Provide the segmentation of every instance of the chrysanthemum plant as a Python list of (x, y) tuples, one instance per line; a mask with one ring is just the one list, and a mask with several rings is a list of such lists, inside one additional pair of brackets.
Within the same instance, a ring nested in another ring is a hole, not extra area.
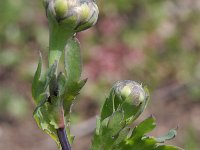
[[(39, 63), (32, 84), (32, 93), (36, 106), (34, 113), (34, 118), (41, 129), (52, 137), (57, 144), (59, 149), (66, 150), (70, 150), (74, 139), (74, 136), (70, 134), (70, 116), (72, 104), (87, 80), (85, 79), (81, 79), (82, 66), (79, 42), (76, 38), (76, 33), (87, 29), (93, 26), (97, 22), (98, 14), (98, 8), (96, 4), (93, 0), (44, 0), (44, 5), (49, 24), (49, 30), (50, 34), (49, 41), (48, 67), (46, 71), (43, 71), (42, 66), (42, 58), (40, 55)], [(136, 82), (128, 80), (117, 82), (111, 89), (105, 101), (101, 111), (100, 117), (97, 118), (95, 131), (91, 146), (91, 150), (180, 150), (181, 148), (164, 144), (165, 141), (174, 138), (176, 134), (176, 130), (174, 129), (169, 131), (166, 135), (157, 138), (145, 135), (156, 127), (154, 116), (149, 117), (135, 127), (131, 126), (144, 110), (149, 100), (149, 94), (147, 88), (144, 87)], [(58, 67), (62, 62), (64, 67), (63, 70), (58, 72)], [(64, 62), (60, 61), (60, 57), (64, 57)]]

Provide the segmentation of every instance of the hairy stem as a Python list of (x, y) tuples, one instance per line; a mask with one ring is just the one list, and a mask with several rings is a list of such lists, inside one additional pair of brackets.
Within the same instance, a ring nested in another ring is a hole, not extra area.
[(57, 129), (58, 136), (62, 149), (63, 150), (71, 150), (71, 147), (68, 140), (65, 130), (65, 128), (61, 128)]

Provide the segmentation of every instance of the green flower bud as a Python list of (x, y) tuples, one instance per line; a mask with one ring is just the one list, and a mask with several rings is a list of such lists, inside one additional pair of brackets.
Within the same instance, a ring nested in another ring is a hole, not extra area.
[(143, 112), (146, 107), (149, 97), (148, 90), (143, 88), (142, 85), (141, 85), (134, 81), (128, 80), (123, 80), (125, 81), (120, 81), (115, 84), (112, 88), (109, 96), (104, 104), (102, 111), (101, 118), (102, 120), (108, 117), (113, 113), (118, 110), (123, 110), (124, 114), (124, 119), (127, 123), (131, 123), (134, 120)]
[(86, 29), (91, 27), (92, 26), (97, 22), (98, 16), (99, 11), (97, 6), (93, 0), (45, 0), (44, 3), (44, 5), (46, 9), (47, 16), (51, 22), (52, 18), (54, 18), (54, 20), (60, 24), (66, 25), (67, 26), (71, 28), (74, 32), (78, 32)]
[(143, 85), (141, 85), (134, 81), (128, 80), (124, 80), (126, 81), (120, 81), (115, 84), (113, 88), (114, 90), (117, 95), (121, 95), (124, 100), (132, 98), (131, 99), (131, 103), (136, 106), (140, 105), (142, 103), (146, 100), (146, 96), (147, 96), (142, 86)]
[(124, 110), (125, 118), (127, 122), (131, 122), (137, 118), (144, 110), (146, 106), (148, 101), (149, 95), (147, 90), (143, 89), (142, 85), (134, 81), (128, 80), (124, 80), (126, 81), (120, 81), (115, 84), (112, 89), (113, 89), (114, 94), (116, 97), (116, 103), (120, 103), (118, 107), (120, 107)]

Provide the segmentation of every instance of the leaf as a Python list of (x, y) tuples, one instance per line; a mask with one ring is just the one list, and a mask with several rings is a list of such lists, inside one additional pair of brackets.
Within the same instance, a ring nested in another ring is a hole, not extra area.
[(87, 80), (88, 79), (80, 80), (82, 69), (81, 55), (80, 48), (78, 40), (74, 37), (69, 39), (65, 48), (65, 63), (66, 79), (66, 83), (63, 99), (63, 104), (65, 112), (65, 116), (66, 115), (70, 112), (70, 108), (73, 101), (78, 94), (81, 89), (85, 84)]
[(99, 135), (100, 133), (101, 122), (100, 121), (100, 117), (97, 117), (96, 122), (96, 134)]
[(42, 62), (42, 57), (40, 53), (40, 56), (38, 66), (33, 79), (32, 86), (32, 95), (34, 99), (36, 104), (37, 104), (39, 103), (38, 98), (40, 94), (44, 92), (43, 85), (41, 84), (43, 84), (40, 80), (41, 76)]
[(61, 110), (62, 110), (59, 106), (55, 106), (49, 103), (48, 101), (48, 97), (44, 97), (44, 98), (41, 102), (36, 108), (33, 115), (38, 125), (42, 130), (48, 134), (54, 139), (58, 146), (60, 146), (59, 140), (57, 134), (57, 129), (60, 128), (60, 124), (64, 123), (63, 122), (63, 121), (59, 119), (61, 119), (63, 115)]
[(115, 93), (114, 89), (111, 89), (110, 93), (108, 97), (107, 99), (106, 97), (106, 101), (105, 101), (101, 111), (101, 121), (110, 116), (114, 112), (117, 110), (121, 102), (123, 101), (121, 97)]
[(100, 121), (100, 117), (98, 121), (97, 119), (98, 127), (96, 128), (96, 132), (92, 141), (92, 145), (91, 149), (93, 150), (104, 149), (110, 149), (115, 145), (113, 145), (118, 137), (119, 132), (123, 129), (124, 125), (122, 121), (123, 121), (123, 111), (119, 110), (115, 112), (111, 115), (111, 116), (107, 118), (102, 121)]
[(73, 38), (69, 39), (65, 48), (65, 69), (67, 76), (68, 83), (69, 82), (75, 82), (80, 80), (82, 69), (81, 56), (79, 43), (77, 39), (76, 38)]
[[(97, 121), (97, 126), (95, 134), (92, 141), (91, 150), (181, 150), (181, 148), (174, 146), (161, 144), (160, 142), (165, 142), (165, 140), (169, 140), (176, 136), (176, 130), (171, 130), (165, 135), (161, 137), (157, 138), (150, 136), (145, 135), (152, 131), (156, 126), (155, 119), (152, 115), (140, 123), (132, 129), (128, 126), (143, 112), (147, 105), (149, 100), (149, 93), (146, 87), (144, 89), (145, 93), (144, 97), (145, 99), (141, 105), (133, 105), (132, 100), (134, 100), (134, 95), (131, 100), (129, 91), (123, 95), (117, 94), (117, 89), (115, 92), (114, 87), (119, 86), (118, 82), (111, 90), (109, 95), (106, 99), (102, 108), (101, 113), (101, 117)], [(134, 83), (133, 81), (127, 81), (130, 83)], [(124, 82), (119, 82), (122, 83)], [(136, 95), (137, 97), (137, 92)]]
[(42, 79), (43, 84), (44, 82), (43, 88), (46, 90), (50, 83), (50, 82), (52, 79), (53, 77), (54, 79), (57, 67), (57, 63), (55, 60), (55, 62), (46, 72), (46, 73)]
[(157, 142), (162, 143), (166, 141), (166, 140), (170, 140), (174, 138), (175, 138), (176, 134), (177, 136), (177, 131), (174, 129), (170, 130), (169, 131), (169, 132), (164, 135), (160, 137), (156, 138)]
[(50, 125), (51, 119), (49, 113), (52, 113), (48, 110), (50, 110), (49, 107), (49, 105), (45, 105), (45, 102), (43, 103), (35, 109), (34, 114), (33, 113), (34, 118), (36, 121), (38, 125), (42, 130), (48, 134), (54, 139), (58, 146), (60, 145), (59, 140), (57, 136), (57, 133), (55, 128), (51, 123)]
[(175, 146), (167, 145), (159, 145), (154, 137), (148, 137), (144, 138), (132, 139), (131, 143), (130, 141), (126, 143), (126, 142), (121, 143), (116, 150), (128, 150), (126, 149), (131, 150), (183, 150), (180, 148)]
[(101, 111), (101, 121), (110, 116), (113, 112), (113, 100), (112, 100), (108, 98), (107, 97)]
[(46, 101), (47, 103), (48, 99), (48, 94), (42, 94), (41, 96), (40, 94), (39, 101), (40, 101), (34, 111), (35, 114), (35, 110), (36, 111), (45, 104)]
[(102, 150), (101, 146), (102, 146), (101, 142), (103, 141), (101, 139), (102, 137), (96, 134), (95, 133), (92, 140), (92, 144), (90, 148), (92, 150)]
[(126, 140), (119, 145), (117, 149), (116, 147), (116, 150), (155, 150), (156, 144), (155, 146), (156, 142), (153, 138), (149, 138), (149, 137), (147, 138), (142, 140), (141, 138), (137, 139), (132, 139), (130, 142), (128, 139), (128, 143)]
[(87, 79), (82, 80), (77, 82), (68, 82), (67, 81), (66, 86), (63, 98), (64, 99), (63, 103), (64, 111), (65, 109), (65, 114), (66, 114), (70, 111), (70, 107), (72, 103), (72, 102), (79, 93), (79, 92), (83, 86), (84, 86), (87, 81)]
[(167, 138), (168, 140), (173, 138), (176, 132), (175, 130), (172, 130), (167, 134), (160, 139), (160, 141), (157, 139), (153, 137), (146, 136), (145, 134), (151, 131), (155, 128), (156, 124), (155, 125), (155, 120), (153, 116), (150, 116), (150, 117), (146, 119), (133, 129), (131, 136), (127, 139), (123, 140), (125, 141), (121, 143), (119, 147), (120, 150), (127, 150), (125, 149), (133, 150), (137, 149), (138, 150), (175, 150), (181, 150), (181, 148), (175, 146), (167, 145), (160, 145), (159, 142), (164, 142)]
[[(112, 138), (109, 137), (113, 135), (111, 134), (110, 130), (117, 129), (116, 124), (118, 122), (119, 126), (122, 119), (121, 118), (119, 114), (121, 113), (117, 112), (116, 115), (117, 113), (116, 117), (113, 113), (111, 121), (110, 119), (108, 125), (109, 129), (108, 127), (106, 130), (105, 125), (103, 130), (107, 132), (100, 132), (100, 134), (95, 134), (92, 144), (91, 150), (100, 150), (104, 149), (115, 150), (181, 150), (181, 148), (175, 146), (167, 145), (160, 145), (157, 140), (156, 138), (147, 136), (145, 134), (151, 131), (155, 128), (156, 124), (155, 123), (155, 119), (152, 115), (146, 119), (133, 129), (132, 133), (129, 137), (130, 129), (129, 127), (124, 127), (117, 135)], [(171, 138), (174, 132), (175, 131), (171, 131), (170, 134), (167, 134), (167, 139)], [(100, 125), (102, 127), (103, 122), (101, 122)]]
[[(107, 128), (104, 120), (107, 120), (107, 118), (100, 122), (100, 129), (97, 130), (100, 132), (96, 132), (92, 142), (91, 150), (101, 150), (105, 149), (112, 150), (181, 150), (181, 148), (175, 146), (167, 145), (162, 145), (158, 142), (156, 138), (150, 136), (146, 136), (145, 134), (151, 131), (155, 128), (156, 124), (155, 123), (155, 119), (152, 115), (146, 119), (133, 129), (133, 130), (130, 136), (129, 132), (130, 134), (130, 128), (125, 126), (120, 131), (118, 126), (117, 128), (116, 125), (118, 121), (118, 125), (119, 127), (120, 126), (121, 120), (123, 120), (120, 113), (117, 110), (117, 114), (115, 111), (112, 116), (108, 117), (108, 123)], [(164, 138), (170, 139), (174, 134), (174, 131), (173, 131)], [(112, 130), (119, 131), (119, 132), (114, 136), (113, 137)]]
[(123, 127), (124, 126), (123, 121), (124, 116), (123, 111), (119, 110), (115, 112), (114, 112), (110, 118), (109, 117), (108, 126), (107, 124), (108, 131), (106, 129), (106, 133), (107, 132), (109, 132), (110, 136), (114, 136), (119, 133), (119, 132)]
[(115, 141), (115, 145), (117, 145), (123, 141), (125, 139), (126, 139), (130, 131), (130, 128), (128, 127), (126, 127), (122, 129), (119, 134), (116, 140)]
[(58, 94), (58, 89), (57, 78), (55, 74), (54, 73), (50, 79), (49, 77), (49, 82), (48, 86), (49, 84), (49, 90), (51, 98), (53, 96), (57, 96)]
[[(60, 104), (60, 98), (55, 96), (58, 90), (57, 79), (55, 74), (56, 72), (57, 66), (57, 62), (56, 62), (46, 71), (45, 75), (42, 75), (42, 58), (40, 54), (40, 57), (37, 69), (35, 74), (34, 77), (32, 85), (32, 94), (36, 104), (37, 105), (34, 111), (33, 115), (39, 127), (40, 128), (54, 139), (59, 147), (60, 147), (59, 138), (58, 140), (56, 128), (57, 130), (63, 122), (62, 117), (63, 119), (63, 113), (62, 108)], [(49, 103), (49, 95), (51, 95), (51, 102), (53, 103)]]
[(154, 150), (183, 150), (183, 149), (175, 146), (169, 145), (161, 145), (155, 148), (157, 149)]
[(64, 94), (66, 86), (66, 78), (64, 74), (62, 73), (60, 73), (57, 78), (58, 90), (59, 94), (58, 95), (60, 96)]
[(34, 77), (32, 84), (32, 95), (36, 104), (37, 105), (40, 101), (40, 95), (46, 93), (48, 87), (50, 82), (54, 76), (54, 75), (56, 71), (57, 66), (57, 62), (53, 63), (55, 64), (53, 65), (47, 70), (46, 75), (42, 76), (41, 72), (42, 66), (42, 57), (40, 53), (40, 57), (37, 69), (35, 74)]
[(133, 129), (131, 137), (132, 138), (136, 139), (143, 136), (147, 133), (151, 131), (156, 127), (155, 118), (152, 116), (150, 116)]

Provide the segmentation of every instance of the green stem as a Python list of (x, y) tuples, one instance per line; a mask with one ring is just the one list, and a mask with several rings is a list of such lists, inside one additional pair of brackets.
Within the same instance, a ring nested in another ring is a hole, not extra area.
[(51, 67), (55, 62), (56, 60), (59, 65), (59, 61), (62, 54), (67, 43), (69, 38), (73, 36), (73, 32), (69, 30), (69, 28), (65, 26), (64, 25), (54, 21), (49, 18), (49, 23), (51, 20), (51, 23), (49, 25), (50, 32), (49, 43), (49, 65), (47, 66)]
[(51, 67), (55, 62), (56, 60), (59, 65), (59, 61), (62, 54), (64, 50), (64, 48), (67, 42), (68, 38), (69, 37), (62, 35), (64, 34), (59, 32), (62, 32), (58, 29), (59, 30), (55, 30), (55, 28), (53, 28), (50, 33), (49, 44), (49, 67)]

